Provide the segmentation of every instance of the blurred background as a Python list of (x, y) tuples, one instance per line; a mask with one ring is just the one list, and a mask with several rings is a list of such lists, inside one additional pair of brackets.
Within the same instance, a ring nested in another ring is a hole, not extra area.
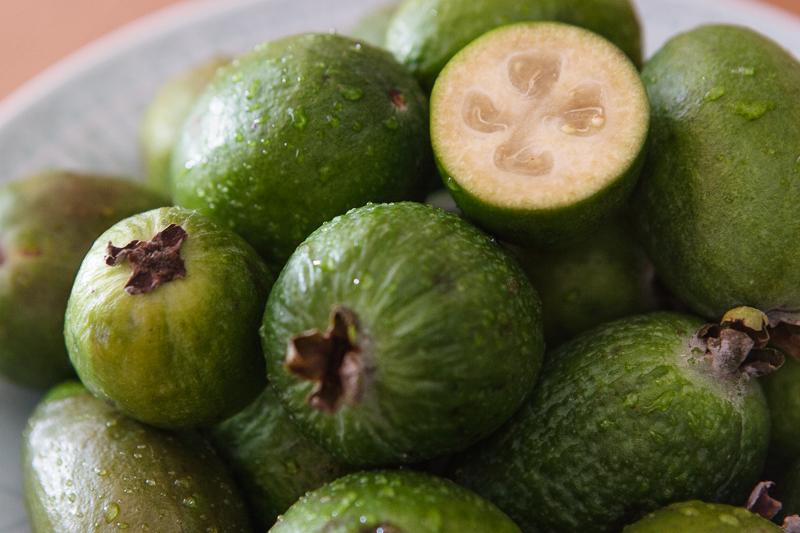
[[(133, 20), (170, 4), (189, 3), (193, 0), (0, 0), (0, 65), (4, 66), (0, 80), (0, 100), (23, 83), (50, 65), (91, 41)], [(800, 0), (750, 0), (770, 3), (800, 15)], [(336, 1), (330, 1), (331, 9), (335, 9)], [(646, 0), (650, 2), (657, 2), (660, 0)], [(227, 0), (215, 0), (221, 3)]]

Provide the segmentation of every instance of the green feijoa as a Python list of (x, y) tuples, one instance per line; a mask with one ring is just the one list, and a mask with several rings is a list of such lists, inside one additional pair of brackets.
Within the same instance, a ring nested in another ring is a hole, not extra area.
[(25, 498), (33, 532), (38, 533), (81, 533), (89, 531), (145, 531), (247, 533), (251, 530), (244, 503), (233, 481), (208, 442), (195, 433), (169, 433), (149, 427), (126, 417), (106, 403), (95, 398), (78, 382), (70, 382), (53, 389), (38, 406), (29, 421), (23, 436), (23, 470)]
[(140, 146), (145, 166), (148, 184), (155, 189), (166, 194), (171, 193), (171, 161), (173, 150), (180, 136), (184, 123), (195, 103), (220, 67), (229, 63), (230, 59), (218, 57), (210, 60), (178, 75), (167, 82), (161, 87), (146, 110), (140, 130)]
[(765, 393), (772, 417), (772, 425), (771, 436), (772, 442), (771, 451), (777, 456), (784, 459), (800, 458), (800, 361), (788, 356), (784, 365), (780, 370), (763, 381)]
[(167, 200), (132, 182), (104, 177), (51, 170), (0, 186), (0, 373), (12, 381), (30, 387), (45, 388), (74, 375), (64, 344), (63, 332), (65, 311), (70, 290), (82, 259), (96, 237), (112, 224), (130, 215), (167, 204)]
[(119, 222), (99, 237), (85, 258), (76, 279), (66, 312), (65, 336), (70, 358), (84, 384), (95, 394), (116, 404), (120, 410), (136, 419), (158, 427), (175, 428), (217, 423), (235, 413), (254, 399), (264, 386), (264, 364), (259, 346), (258, 327), (263, 306), (274, 277), (253, 249), (240, 238), (199, 213), (179, 208), (164, 208), (143, 213)]
[(631, 236), (631, 230), (622, 218), (608, 221), (592, 235), (576, 244), (557, 249), (515, 248), (514, 252), (542, 299), (545, 338), (549, 346), (554, 346), (604, 322), (657, 309), (659, 299), (653, 277), (653, 268), (642, 249)]
[(380, 47), (385, 46), (387, 29), (394, 14), (397, 10), (398, 6), (398, 2), (392, 2), (374, 9), (361, 18), (350, 33), (354, 38), (359, 39), (369, 44)]
[(800, 353), (800, 244), (800, 219), (797, 215), (800, 202), (800, 76), (800, 63), (775, 43), (749, 29), (732, 26), (704, 26), (673, 38), (649, 62), (642, 74), (653, 106), (652, 147), (634, 204), (643, 241), (664, 284), (698, 314), (715, 319), (732, 306), (749, 305), (769, 313), (774, 322), (795, 323), (795, 350)]
[(268, 301), (262, 331), (269, 380), (298, 425), (342, 461), (358, 467), (421, 461), (462, 449), (498, 428), (519, 406), (533, 386), (539, 370), (543, 349), (540, 304), (537, 294), (513, 258), (488, 237), (453, 214), (422, 204), (400, 203), (361, 207), (322, 226), (299, 247), (279, 277)]
[(769, 352), (747, 352), (761, 336), (737, 323), (704, 326), (700, 319), (673, 313), (653, 313), (612, 322), (585, 333), (548, 354), (540, 381), (521, 410), (501, 431), (457, 460), (453, 469), (454, 479), (481, 494), (511, 516), (524, 531), (616, 531), (626, 523), (671, 502), (692, 499), (736, 503), (743, 502), (762, 469), (769, 440), (769, 414), (760, 386), (751, 376), (767, 371), (772, 363)]
[(649, 124), (649, 103), (635, 66), (613, 44), (587, 30), (558, 23), (519, 23), (488, 32), (462, 50), (448, 64), (438, 78), (431, 97), (431, 136), (436, 160), (445, 183), (466, 217), (509, 242), (530, 246), (555, 245), (587, 236), (607, 217), (622, 206), (635, 185), (641, 167)]
[(349, 469), (297, 429), (271, 388), (267, 388), (255, 401), (240, 413), (216, 426), (212, 431), (212, 441), (222, 456), (231, 467), (243, 490), (261, 528), (266, 529), (275, 523), (276, 518), (307, 492), (316, 488), (345, 474)]
[(401, 4), (391, 22), (386, 37), (387, 48), (417, 76), (423, 86), (430, 89), (442, 69), (456, 53), (481, 35), (500, 26), (519, 22), (542, 21), (556, 21), (583, 27), (605, 37), (625, 52), (637, 66), (642, 61), (640, 24), (630, 0), (472, 0), (468, 2), (461, 0), (407, 0)]
[(654, 512), (639, 521), (624, 528), (623, 533), (783, 533), (783, 529), (774, 523), (744, 508), (725, 504), (707, 503), (695, 500), (670, 505)]
[(188, 119), (173, 159), (174, 192), (177, 204), (198, 210), (239, 233), (259, 251), (265, 259), (282, 265), (296, 247), (323, 222), (367, 202), (413, 199), (422, 193), (429, 180), (431, 162), (426, 98), (412, 76), (385, 51), (335, 34), (302, 34), (267, 43), (221, 70)]
[(313, 531), (323, 531), (333, 533), (364, 533), (368, 532), (397, 533), (409, 532), (420, 533), (519, 533), (519, 528), (504, 514), (493, 505), (470, 491), (447, 480), (412, 471), (374, 471), (351, 474), (309, 493), (294, 504), (269, 532), (274, 533), (305, 533)]

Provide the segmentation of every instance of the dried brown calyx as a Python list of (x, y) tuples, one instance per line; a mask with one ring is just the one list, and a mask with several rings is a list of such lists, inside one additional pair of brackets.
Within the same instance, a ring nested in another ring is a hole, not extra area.
[(332, 311), (328, 331), (312, 330), (293, 337), (289, 343), (285, 364), (288, 370), (302, 379), (314, 382), (314, 387), (308, 401), (313, 408), (328, 413), (335, 413), (345, 404), (356, 405), (361, 399), (363, 394), (365, 370), (357, 315), (353, 311), (341, 306), (336, 306)]
[(788, 355), (800, 360), (800, 310), (790, 311), (774, 310), (766, 313), (769, 323), (771, 339), (771, 344)]
[(109, 241), (105, 259), (106, 265), (115, 266), (126, 260), (130, 263), (133, 271), (125, 286), (126, 292), (133, 295), (149, 293), (166, 283), (178, 279), (185, 278), (186, 270), (184, 262), (180, 255), (181, 246), (188, 236), (186, 232), (180, 225), (170, 224), (167, 228), (156, 234), (151, 241), (134, 240), (121, 248), (115, 246)]
[(761, 377), (777, 371), (784, 364), (784, 357), (781, 352), (768, 346), (770, 339), (769, 320), (763, 312), (749, 307), (739, 307), (727, 312), (719, 324), (709, 324), (700, 329), (696, 337), (697, 347), (704, 349), (706, 356), (710, 358), (712, 367), (718, 375), (733, 375), (739, 373), (744, 373), (753, 377)]
[[(747, 510), (759, 515), (768, 520), (773, 520), (782, 509), (782, 503), (769, 495), (769, 491), (775, 486), (775, 483), (770, 481), (763, 481), (758, 483), (751, 493), (745, 506)], [(783, 528), (786, 533), (800, 533), (800, 517), (793, 515), (785, 518), (783, 524)]]

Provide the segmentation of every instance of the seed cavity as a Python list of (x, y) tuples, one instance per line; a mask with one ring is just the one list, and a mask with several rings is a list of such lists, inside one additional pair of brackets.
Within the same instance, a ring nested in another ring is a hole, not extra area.
[(531, 176), (541, 176), (550, 173), (554, 165), (554, 159), (552, 153), (548, 151), (537, 151), (533, 145), (515, 145), (511, 143), (507, 143), (499, 146), (496, 150), (494, 156), (495, 165), (502, 170), (516, 174)]
[(470, 128), (483, 133), (492, 133), (505, 130), (508, 126), (501, 121), (501, 113), (495, 105), (489, 96), (482, 92), (474, 91), (469, 93), (465, 100), (462, 113), (464, 121)]
[(604, 100), (602, 87), (597, 84), (585, 84), (574, 89), (570, 92), (568, 101), (561, 111), (561, 131), (568, 135), (589, 136), (597, 134), (606, 124)]
[(540, 97), (549, 94), (559, 78), (562, 67), (561, 58), (551, 53), (535, 51), (512, 55), (508, 62), (508, 77), (513, 86), (523, 95), (528, 98)]

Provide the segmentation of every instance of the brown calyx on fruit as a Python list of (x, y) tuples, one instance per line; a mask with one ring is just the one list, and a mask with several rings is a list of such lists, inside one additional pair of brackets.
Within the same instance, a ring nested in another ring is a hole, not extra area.
[(768, 520), (772, 520), (782, 509), (782, 503), (773, 498), (769, 495), (769, 491), (776, 485), (771, 481), (763, 481), (758, 483), (751, 493), (745, 506), (748, 510), (763, 517)]
[(404, 95), (400, 90), (396, 89), (391, 89), (389, 92), (389, 96), (394, 107), (399, 111), (407, 111), (407, 102)]
[(782, 527), (785, 533), (800, 533), (800, 516), (796, 515), (792, 515), (785, 518)]
[(293, 337), (289, 343), (285, 364), (286, 368), (295, 375), (305, 380), (314, 382), (314, 387), (308, 401), (313, 408), (331, 414), (335, 413), (345, 404), (355, 405), (359, 402), (363, 394), (364, 367), (362, 355), (362, 348), (359, 344), (359, 331), (358, 318), (354, 312), (342, 306), (335, 306), (331, 313), (329, 329), (324, 333), (315, 329)]
[(186, 232), (180, 225), (170, 224), (167, 228), (156, 234), (151, 241), (134, 240), (121, 248), (115, 246), (109, 241), (105, 261), (108, 266), (116, 266), (127, 259), (131, 266), (133, 271), (125, 286), (125, 291), (132, 295), (145, 294), (153, 291), (162, 285), (176, 279), (186, 278), (186, 270), (184, 262), (180, 255), (181, 246), (188, 236)]
[(707, 357), (711, 359), (712, 367), (718, 375), (733, 375), (739, 373), (744, 373), (753, 377), (761, 377), (777, 371), (784, 364), (784, 355), (779, 351), (768, 347), (770, 339), (769, 320), (763, 312), (750, 307), (739, 307), (727, 312), (719, 324), (708, 324), (698, 332), (696, 340), (700, 347), (704, 349)]
[(771, 345), (775, 347), (783, 352), (800, 360), (800, 310), (790, 311), (773, 310), (767, 313), (769, 323), (771, 339)]

